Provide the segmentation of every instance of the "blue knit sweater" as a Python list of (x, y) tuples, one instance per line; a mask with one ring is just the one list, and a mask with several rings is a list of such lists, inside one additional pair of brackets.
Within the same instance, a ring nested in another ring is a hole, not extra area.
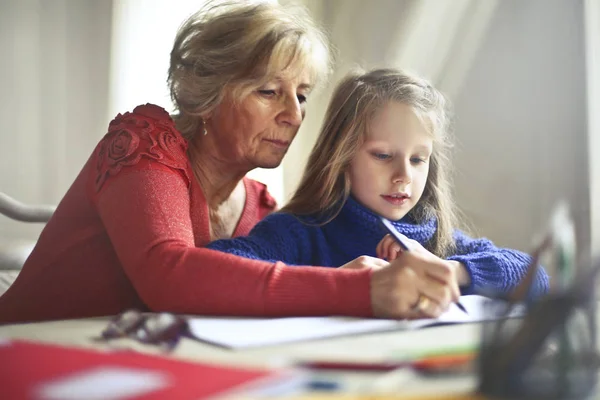
[[(337, 217), (324, 226), (312, 226), (308, 224), (317, 222), (317, 218), (297, 217), (287, 213), (276, 212), (268, 216), (256, 225), (248, 236), (215, 241), (206, 246), (213, 249), (249, 258), (271, 261), (281, 261), (289, 265), (309, 265), (337, 267), (363, 255), (376, 257), (376, 246), (386, 233), (379, 221), (379, 217), (350, 197)], [(486, 239), (472, 239), (459, 230), (455, 230), (456, 253), (446, 259), (458, 261), (465, 265), (471, 277), (471, 286), (461, 288), (462, 295), (476, 293), (482, 289), (498, 291), (505, 293), (517, 285), (531, 259), (529, 255), (513, 250), (495, 247), (492, 242)], [(423, 245), (433, 236), (436, 228), (436, 220), (421, 224), (413, 223), (408, 216), (393, 224), (399, 232)], [(540, 269), (532, 292), (533, 296), (546, 292), (549, 286), (549, 277), (544, 271)]]

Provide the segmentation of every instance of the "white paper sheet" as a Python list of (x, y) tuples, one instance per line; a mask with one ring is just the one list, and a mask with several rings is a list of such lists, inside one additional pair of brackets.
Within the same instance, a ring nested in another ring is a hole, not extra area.
[(96, 368), (82, 371), (44, 383), (37, 388), (35, 398), (42, 400), (77, 400), (81, 399), (92, 400), (121, 400), (139, 398), (165, 388), (172, 384), (168, 376), (159, 371), (128, 368), (117, 366), (99, 366)]
[[(242, 348), (263, 346), (349, 335), (398, 330), (411, 330), (439, 324), (456, 323), (469, 323), (495, 319), (499, 317), (485, 312), (484, 305), (490, 299), (475, 295), (460, 297), (460, 302), (467, 310), (467, 315), (454, 304), (443, 315), (436, 319), (424, 319), (408, 321), (404, 320), (333, 317), (254, 318), (227, 318), (195, 317), (189, 319), (190, 331), (195, 338), (229, 348)], [(510, 316), (519, 316), (522, 310)]]

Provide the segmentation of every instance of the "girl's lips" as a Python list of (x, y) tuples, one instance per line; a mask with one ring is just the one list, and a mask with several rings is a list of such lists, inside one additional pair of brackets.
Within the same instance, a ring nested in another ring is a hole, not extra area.
[(407, 196), (400, 196), (382, 195), (381, 197), (388, 202), (393, 205), (397, 206), (405, 204), (409, 199), (409, 197)]

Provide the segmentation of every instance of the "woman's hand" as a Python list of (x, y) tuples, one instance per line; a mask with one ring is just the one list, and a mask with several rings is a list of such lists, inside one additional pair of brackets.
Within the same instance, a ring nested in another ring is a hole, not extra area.
[[(378, 257), (391, 262), (396, 259), (403, 250), (396, 240), (390, 235), (390, 234), (386, 234), (376, 247), (376, 253)], [(459, 286), (466, 286), (470, 285), (471, 281), (470, 275), (464, 265), (457, 261), (445, 260), (451, 268), (455, 270), (455, 273)], [(431, 253), (418, 242), (405, 236), (404, 235), (405, 241), (410, 247), (411, 252), (414, 251), (424, 253), (428, 253), (433, 257), (440, 259)]]
[(427, 251), (421, 251), (411, 248), (410, 252), (400, 252), (394, 261), (388, 265), (374, 270), (371, 278), (371, 302), (374, 316), (379, 317), (406, 318), (437, 317), (448, 309), (451, 302), (457, 301), (460, 294), (455, 268), (447, 261), (439, 258)]
[(361, 256), (343, 265), (338, 268), (351, 269), (360, 269), (364, 268), (379, 269), (388, 266), (390, 263), (382, 259), (368, 256)]

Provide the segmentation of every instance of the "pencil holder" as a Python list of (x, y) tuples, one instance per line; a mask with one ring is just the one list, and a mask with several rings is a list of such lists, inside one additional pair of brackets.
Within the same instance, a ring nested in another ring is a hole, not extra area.
[[(502, 399), (581, 399), (596, 398), (595, 394), (598, 375), (598, 357), (596, 345), (595, 304), (593, 292), (581, 293), (579, 285), (574, 285), (571, 289), (546, 296), (530, 306), (524, 319), (506, 319), (484, 324), (478, 364), (479, 376), (479, 392), (486, 397)], [(497, 307), (508, 307), (497, 302), (489, 306), (497, 309), (488, 311), (496, 313), (504, 311)]]

